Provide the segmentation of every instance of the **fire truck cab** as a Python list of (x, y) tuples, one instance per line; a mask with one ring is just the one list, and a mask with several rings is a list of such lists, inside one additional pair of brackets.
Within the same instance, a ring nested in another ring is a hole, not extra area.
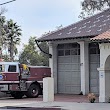
[(0, 62), (0, 91), (3, 92), (8, 93), (6, 94), (11, 94), (12, 97), (17, 98), (22, 98), (25, 94), (28, 97), (33, 98), (38, 97), (38, 95), (42, 94), (43, 80), (44, 77), (51, 77), (51, 69), (49, 67), (43, 66), (28, 66), (24, 64), (20, 64), (19, 62)]

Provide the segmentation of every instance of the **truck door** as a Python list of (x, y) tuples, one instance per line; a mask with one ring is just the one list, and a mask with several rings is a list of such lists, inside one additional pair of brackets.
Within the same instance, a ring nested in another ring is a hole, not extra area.
[(28, 69), (27, 65), (23, 64), (20, 64), (20, 68), (19, 66), (20, 70), (20, 87), (21, 91), (26, 91), (27, 89), (27, 82), (26, 82), (28, 78), (29, 77), (30, 77), (29, 69)]
[(29, 69), (27, 65), (23, 64), (21, 65), (20, 66), (21, 79), (26, 79), (27, 81), (27, 79), (30, 75)]

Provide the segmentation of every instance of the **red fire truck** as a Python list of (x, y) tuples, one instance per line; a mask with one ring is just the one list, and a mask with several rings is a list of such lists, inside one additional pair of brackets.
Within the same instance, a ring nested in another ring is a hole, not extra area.
[(33, 98), (38, 97), (39, 94), (42, 94), (43, 80), (44, 77), (50, 77), (51, 75), (51, 71), (49, 67), (43, 66), (27, 66), (24, 64), (19, 64), (19, 62), (0, 62), (0, 91), (3, 92), (8, 93), (6, 94), (11, 94), (12, 97), (17, 98), (22, 98), (25, 94), (28, 97)]

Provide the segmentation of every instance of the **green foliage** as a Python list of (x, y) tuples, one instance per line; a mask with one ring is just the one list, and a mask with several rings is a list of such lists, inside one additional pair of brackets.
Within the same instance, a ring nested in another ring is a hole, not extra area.
[(16, 22), (15, 24), (11, 18), (8, 22), (7, 20), (7, 26), (6, 31), (7, 33), (6, 34), (7, 38), (6, 38), (8, 45), (9, 48), (8, 48), (10, 55), (11, 60), (13, 61), (14, 59), (14, 52), (16, 55), (17, 51), (16, 45), (19, 45), (20, 44), (20, 40), (21, 32), (20, 26), (18, 26)]
[[(41, 52), (39, 51), (35, 42), (36, 37), (30, 37), (30, 38), (27, 45), (24, 45), (24, 48), (19, 57), (19, 61), (20, 63), (24, 63), (30, 65), (35, 65), (33, 66), (40, 65), (48, 65), (48, 60), (47, 56), (46, 56)], [(39, 45), (43, 47), (40, 48), (46, 49), (44, 50), (48, 51), (48, 47), (45, 42), (44, 44), (42, 43)]]
[(102, 11), (102, 10), (107, 8), (110, 7), (110, 0), (83, 0), (83, 2), (81, 4), (82, 8), (82, 12), (81, 12), (79, 17), (82, 18), (84, 18), (90, 16), (94, 14), (94, 12), (98, 11)]
[(8, 52), (10, 56), (9, 56), (12, 62), (14, 59), (14, 54), (15, 56), (18, 52), (17, 47), (16, 46), (20, 44), (20, 39), (21, 41), (20, 35), (21, 37), (21, 31), (20, 26), (17, 25), (17, 23), (13, 23), (15, 22), (11, 19), (7, 21), (5, 17), (4, 16), (0, 16), (1, 28), (1, 36), (2, 34), (1, 38), (0, 45), (2, 49), (2, 52), (4, 50), (8, 50)]
[[(41, 57), (43, 65), (46, 66), (50, 65), (49, 64), (49, 56), (46, 54), (42, 52), (40, 52)], [(43, 50), (48, 53), (49, 53), (49, 48), (47, 43), (45, 42), (41, 42), (39, 45), (41, 48)]]

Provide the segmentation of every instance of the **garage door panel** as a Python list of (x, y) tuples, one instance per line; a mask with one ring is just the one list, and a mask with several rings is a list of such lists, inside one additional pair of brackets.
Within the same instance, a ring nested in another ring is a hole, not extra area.
[(98, 71), (97, 68), (98, 68), (98, 64), (96, 63), (92, 63), (91, 62), (90, 67), (91, 72), (97, 72)]
[(90, 76), (91, 78), (92, 79), (96, 79), (94, 78), (98, 79), (97, 78), (99, 74), (100, 73), (95, 72), (91, 72)]
[(71, 81), (71, 73), (66, 75), (65, 74), (65, 78), (64, 81), (65, 79), (65, 84), (71, 84), (70, 79)]
[(93, 88), (91, 85), (91, 91), (96, 94), (99, 92), (99, 88), (95, 86)]
[(94, 55), (90, 55), (90, 60), (91, 64), (93, 62), (99, 62), (100, 60), (100, 59), (99, 55), (95, 54)]
[(59, 64), (58, 68), (60, 72), (62, 69), (63, 71), (66, 70), (71, 70), (72, 66), (71, 68), (71, 64), (64, 63), (66, 64), (62, 63), (64, 64)]
[(95, 86), (98, 82), (97, 79), (91, 79), (90, 82), (91, 86)]
[(99, 73), (97, 69), (99, 67), (100, 61), (100, 60), (99, 45), (96, 43), (92, 43), (89, 45), (89, 49), (90, 55), (89, 56), (90, 70), (90, 92), (92, 92), (96, 94), (99, 94)]
[(65, 89), (65, 86), (63, 84), (59, 84), (60, 90), (58, 87), (58, 92), (60, 93), (64, 93)]
[(71, 59), (70, 57), (59, 57), (58, 62), (59, 63), (70, 63)]
[(78, 86), (73, 86), (75, 87), (71, 87), (71, 93), (78, 94), (79, 94), (80, 88), (82, 87)]
[(77, 78), (73, 78), (71, 81), (71, 84), (74, 85), (78, 86), (79, 84), (80, 86), (81, 80), (80, 82), (79, 78), (75, 77)]
[(80, 56), (79, 55), (75, 55), (71, 57), (71, 62), (74, 63), (80, 63)]
[(66, 94), (71, 93), (71, 85), (69, 86), (65, 86), (65, 93), (68, 93)]
[(72, 70), (79, 70), (79, 65), (77, 64), (72, 64), (71, 67)]
[(80, 71), (74, 71), (72, 75), (70, 76), (73, 78), (80, 78)]

